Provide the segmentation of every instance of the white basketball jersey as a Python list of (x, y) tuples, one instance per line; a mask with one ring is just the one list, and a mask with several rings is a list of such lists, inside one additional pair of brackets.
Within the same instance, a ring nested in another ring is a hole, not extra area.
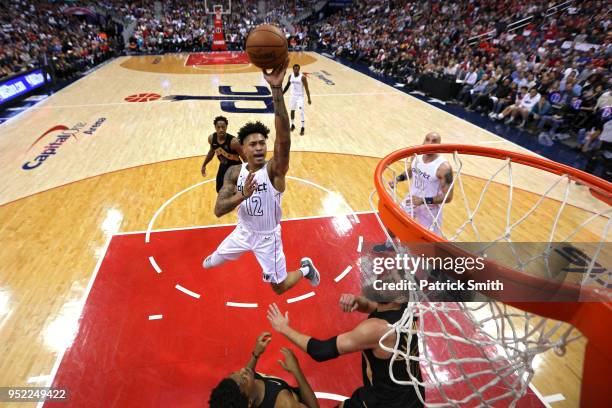
[[(258, 186), (252, 196), (242, 202), (238, 208), (238, 224), (250, 231), (261, 232), (266, 232), (273, 231), (279, 224), (282, 216), (281, 203), (282, 193), (277, 191), (269, 178), (267, 168), (268, 162), (262, 168), (255, 173), (255, 180)], [(238, 191), (242, 191), (246, 179), (249, 173), (247, 169), (247, 162), (241, 165), (241, 170), (237, 182)]]
[(292, 72), (290, 75), (290, 80), (292, 92), (293, 97), (303, 97), (304, 95), (304, 89), (302, 79), (302, 73), (301, 73), (296, 77)]

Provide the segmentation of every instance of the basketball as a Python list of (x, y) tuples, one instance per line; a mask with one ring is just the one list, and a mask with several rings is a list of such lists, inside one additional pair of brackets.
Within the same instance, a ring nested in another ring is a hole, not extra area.
[(246, 40), (246, 52), (251, 62), (256, 66), (263, 69), (272, 69), (282, 64), (286, 59), (288, 55), (288, 45), (284, 33), (276, 26), (268, 24), (262, 24), (251, 30)]

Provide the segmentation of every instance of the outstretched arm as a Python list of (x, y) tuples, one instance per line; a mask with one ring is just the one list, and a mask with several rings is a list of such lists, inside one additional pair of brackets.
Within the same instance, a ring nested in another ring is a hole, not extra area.
[(251, 370), (255, 371), (255, 367), (259, 357), (265, 352), (267, 346), (271, 340), (271, 334), (268, 332), (263, 332), (258, 338), (256, 342), (254, 349), (251, 354), (251, 356), (246, 366), (246, 367), (251, 369)]
[(292, 374), (296, 380), (299, 389), (301, 404), (291, 398), (286, 394), (284, 400), (285, 405), (280, 405), (286, 407), (295, 407), (320, 408), (316, 397), (301, 368), (297, 359), (291, 350), (283, 347), (281, 351), (285, 358), (285, 361), (279, 360), (278, 362), (284, 369)]
[(275, 188), (280, 192), (284, 191), (285, 186), (284, 182), (284, 178), (289, 168), (289, 159), (291, 143), (290, 135), (289, 118), (287, 110), (284, 101), (282, 90), (282, 83), (289, 61), (288, 58), (282, 66), (276, 68), (269, 74), (264, 71), (264, 77), (271, 87), (274, 107), (276, 136), (274, 147), (274, 154), (268, 167), (269, 176)]

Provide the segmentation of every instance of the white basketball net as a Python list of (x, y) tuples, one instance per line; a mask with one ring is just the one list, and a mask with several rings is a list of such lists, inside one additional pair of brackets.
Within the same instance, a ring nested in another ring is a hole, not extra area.
[[(525, 393), (533, 375), (533, 362), (537, 355), (551, 349), (560, 355), (564, 354), (566, 345), (582, 336), (572, 332), (575, 327), (510, 307), (500, 302), (430, 302), (422, 291), (410, 291), (408, 307), (401, 320), (394, 324), (380, 341), (380, 347), (393, 354), (391, 364), (403, 359), (408, 367), (410, 381), (395, 380), (390, 364), (389, 374), (397, 384), (413, 386), (422, 403), (431, 407), (496, 406), (514, 406)], [(453, 154), (454, 164), (454, 177), (451, 187), (455, 188), (455, 198), (460, 191), (467, 218), (453, 234), (444, 238), (455, 243), (467, 228), (471, 228), (478, 241), (481, 235), (474, 219), (493, 180), (506, 169), (509, 179), (508, 209), (503, 233), (490, 242), (506, 241), (513, 248), (512, 231), (533, 214), (552, 190), (563, 182), (567, 183), (563, 199), (553, 222), (549, 242), (554, 239), (562, 212), (567, 203), (571, 183), (567, 175), (560, 175), (530, 209), (516, 221), (512, 222), (510, 217), (513, 195), (512, 161), (508, 157), (486, 182), (476, 205), (472, 208), (467, 198), (462, 177), (463, 165), (457, 152)], [(605, 287), (610, 287), (610, 271), (592, 273), (595, 262), (608, 233), (611, 222), (609, 215), (612, 211), (609, 206), (583, 222), (559, 242), (567, 242), (587, 225), (602, 216), (608, 217), (597, 251), (584, 275), (583, 284), (596, 281)], [(543, 254), (522, 260), (515, 251), (516, 269), (522, 270), (536, 259), (543, 259), (546, 267), (552, 244)], [(436, 214), (429, 213), (433, 220), (430, 230), (435, 230), (444, 207), (443, 203)], [(408, 354), (413, 336), (418, 338), (419, 356)], [(410, 363), (417, 360), (424, 379), (420, 382), (416, 373), (411, 372)], [(400, 242), (393, 240), (395, 251), (401, 255), (409, 252)], [(391, 335), (397, 335), (394, 348), (387, 347), (382, 343)], [(398, 203), (395, 186), (387, 191)], [(427, 403), (417, 386), (426, 387)], [(481, 247), (480, 254), (485, 254), (491, 243)], [(380, 224), (390, 240), (386, 229), (379, 217)], [(414, 275), (406, 274), (405, 278), (415, 280)], [(374, 210), (373, 192), (369, 200)], [(406, 341), (400, 341), (402, 333), (407, 337)], [(389, 167), (394, 181), (396, 173)], [(407, 158), (403, 164), (408, 171)]]

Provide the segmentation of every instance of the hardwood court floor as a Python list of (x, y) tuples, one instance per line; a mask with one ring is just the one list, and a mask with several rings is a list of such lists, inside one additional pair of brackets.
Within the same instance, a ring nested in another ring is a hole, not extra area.
[[(268, 95), (251, 95), (266, 85), (260, 74), (245, 66), (186, 65), (187, 55), (155, 57), (124, 57), (113, 61), (17, 117), (0, 126), (0, 340), (5, 356), (0, 361), (0, 385), (44, 385), (49, 379), (58, 356), (69, 345), (81, 314), (82, 299), (93, 271), (104, 252), (104, 243), (114, 233), (146, 230), (156, 210), (177, 193), (204, 180), (200, 174), (202, 156), (207, 151), (206, 136), (212, 132), (212, 119), (221, 113), (229, 118), (229, 132), (234, 134), (247, 120), (259, 120), (272, 127), (273, 115), (265, 113)], [(326, 58), (311, 53), (292, 55), (292, 62), (301, 62), (303, 71), (308, 73), (313, 104), (306, 107), (306, 136), (293, 134), (290, 179), (283, 203), (284, 218), (339, 214), (371, 210), (367, 199), (373, 188), (372, 173), (380, 158), (394, 150), (421, 142), (425, 133), (437, 130), (445, 142), (479, 144), (520, 151), (524, 149)], [(562, 393), (565, 399), (554, 406), (577, 407), (584, 341), (573, 343), (563, 359), (550, 352), (536, 358), (535, 386), (545, 395)], [(154, 229), (235, 223), (234, 214), (217, 220), (211, 212), (214, 201), (213, 182), (195, 188), (175, 199), (155, 221)], [(542, 192), (554, 179), (524, 171), (519, 171), (514, 183), (522, 189), (513, 197), (519, 211), (537, 200), (531, 192)], [(576, 185), (570, 198), (570, 228), (577, 220), (605, 207), (584, 189)], [(464, 170), (475, 189), (481, 184), (482, 162), (466, 160)], [(445, 213), (447, 226), (459, 224), (460, 200), (455, 200)], [(526, 233), (534, 240), (548, 238), (535, 219)], [(224, 101), (220, 95), (228, 92), (238, 99)], [(602, 220), (586, 233), (596, 234)], [(212, 178), (217, 167), (214, 162), (208, 169)], [(497, 196), (505, 192), (501, 179)], [(546, 210), (539, 215), (549, 222)], [(563, 191), (553, 193), (558, 199)]]

